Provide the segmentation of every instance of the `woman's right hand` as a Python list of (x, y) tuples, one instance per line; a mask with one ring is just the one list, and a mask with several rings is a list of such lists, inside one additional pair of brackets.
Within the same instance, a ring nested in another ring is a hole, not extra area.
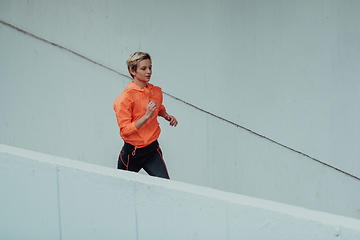
[(146, 112), (145, 114), (147, 118), (148, 119), (152, 117), (154, 113), (154, 112), (158, 107), (156, 102), (154, 101), (149, 101), (146, 108)]
[(146, 107), (146, 113), (139, 119), (135, 122), (137, 129), (140, 129), (146, 121), (152, 117), (154, 113), (154, 112), (158, 107), (157, 108), (157, 103), (153, 101), (149, 101)]

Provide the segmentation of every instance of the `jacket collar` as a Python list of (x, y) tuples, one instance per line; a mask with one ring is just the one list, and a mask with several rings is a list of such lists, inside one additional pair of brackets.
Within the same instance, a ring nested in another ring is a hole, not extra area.
[(131, 81), (127, 87), (128, 89), (129, 87), (129, 91), (131, 89), (141, 91), (145, 91), (146, 88), (151, 89), (153, 86), (153, 84), (149, 83), (147, 83), (147, 87), (141, 88), (140, 86), (136, 85), (134, 81)]

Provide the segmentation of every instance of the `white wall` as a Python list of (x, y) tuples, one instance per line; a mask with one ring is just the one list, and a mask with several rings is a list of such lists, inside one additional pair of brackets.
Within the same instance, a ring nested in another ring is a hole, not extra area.
[[(360, 2), (347, 0), (291, 1), (264, 0), (250, 1), (231, 0), (227, 1), (174, 1), (117, 1), (113, 0), (97, 1), (17, 1), (3, 0), (0, 4), (0, 19), (46, 39), (52, 41), (126, 74), (125, 60), (130, 53), (139, 50), (149, 51), (154, 59), (154, 69), (153, 82), (161, 86), (169, 93), (236, 123), (355, 175), (360, 177), (360, 164), (357, 160), (360, 153), (359, 143), (360, 99), (359, 64), (360, 60), (360, 15)], [(199, 126), (203, 122), (193, 122)]]
[(12, 29), (1, 24), (0, 29), (1, 33), (0, 38), (1, 43), (0, 50), (1, 62), (0, 103), (2, 115), (1, 120), (1, 142), (11, 145), (56, 155), (113, 167), (117, 166), (116, 162), (122, 142), (119, 136), (119, 131), (112, 106), (114, 100), (125, 86), (125, 80), (121, 81), (118, 74), (83, 59), (75, 55)]
[(352, 240), (360, 238), (360, 220), (343, 217), (278, 203), (167, 180), (117, 170), (11, 147), (4, 145), (0, 145), (0, 223), (0, 235), (3, 240), (29, 239), (154, 239), (295, 239), (317, 240), (322, 239), (347, 239)]
[[(355, 78), (360, 70), (355, 67), (359, 57), (358, 25), (358, 3), (347, 1), (291, 2), (269, 1), (206, 1), (177, 2), (157, 1), (103, 1), (99, 2), (79, 1), (0, 1), (0, 20), (83, 55), (120, 73), (99, 66), (69, 52), (24, 34), (4, 24), (0, 24), (0, 113), (0, 143), (115, 168), (121, 144), (112, 104), (128, 82), (125, 60), (130, 53), (138, 50), (149, 51), (153, 57), (154, 71), (152, 82), (162, 87), (165, 92), (268, 137), (360, 177), (358, 157), (359, 85)], [(360, 218), (360, 201), (359, 181), (242, 129), (213, 117), (165, 95), (164, 100), (168, 111), (176, 116), (180, 122), (177, 128), (171, 128), (161, 121), (163, 131), (160, 140), (172, 179), (348, 216)]]

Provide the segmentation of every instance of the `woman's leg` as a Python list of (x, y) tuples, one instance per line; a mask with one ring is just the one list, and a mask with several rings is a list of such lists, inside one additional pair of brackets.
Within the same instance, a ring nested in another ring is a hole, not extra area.
[(149, 175), (158, 177), (163, 178), (170, 179), (165, 163), (162, 156), (162, 152), (159, 146), (156, 151), (152, 151), (151, 154), (148, 155), (147, 160), (143, 166), (144, 169)]
[(131, 153), (127, 153), (122, 150), (119, 155), (118, 162), (118, 169), (131, 171), (135, 172), (139, 172), (141, 170), (142, 166), (142, 161), (140, 161), (134, 157), (133, 157)]

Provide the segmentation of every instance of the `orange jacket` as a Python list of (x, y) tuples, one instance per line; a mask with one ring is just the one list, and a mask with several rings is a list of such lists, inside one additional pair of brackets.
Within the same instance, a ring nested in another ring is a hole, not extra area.
[[(113, 107), (116, 114), (117, 121), (120, 129), (120, 136), (125, 142), (133, 145), (137, 148), (145, 147), (154, 141), (158, 139), (161, 131), (157, 119), (160, 110), (166, 110), (164, 106), (162, 105), (163, 97), (161, 88), (148, 83), (146, 88), (142, 88), (138, 86), (132, 80), (125, 89), (114, 102)], [(137, 129), (135, 122), (143, 116), (146, 112), (146, 107), (149, 101), (155, 101), (158, 107), (151, 118), (147, 120), (141, 128)]]

